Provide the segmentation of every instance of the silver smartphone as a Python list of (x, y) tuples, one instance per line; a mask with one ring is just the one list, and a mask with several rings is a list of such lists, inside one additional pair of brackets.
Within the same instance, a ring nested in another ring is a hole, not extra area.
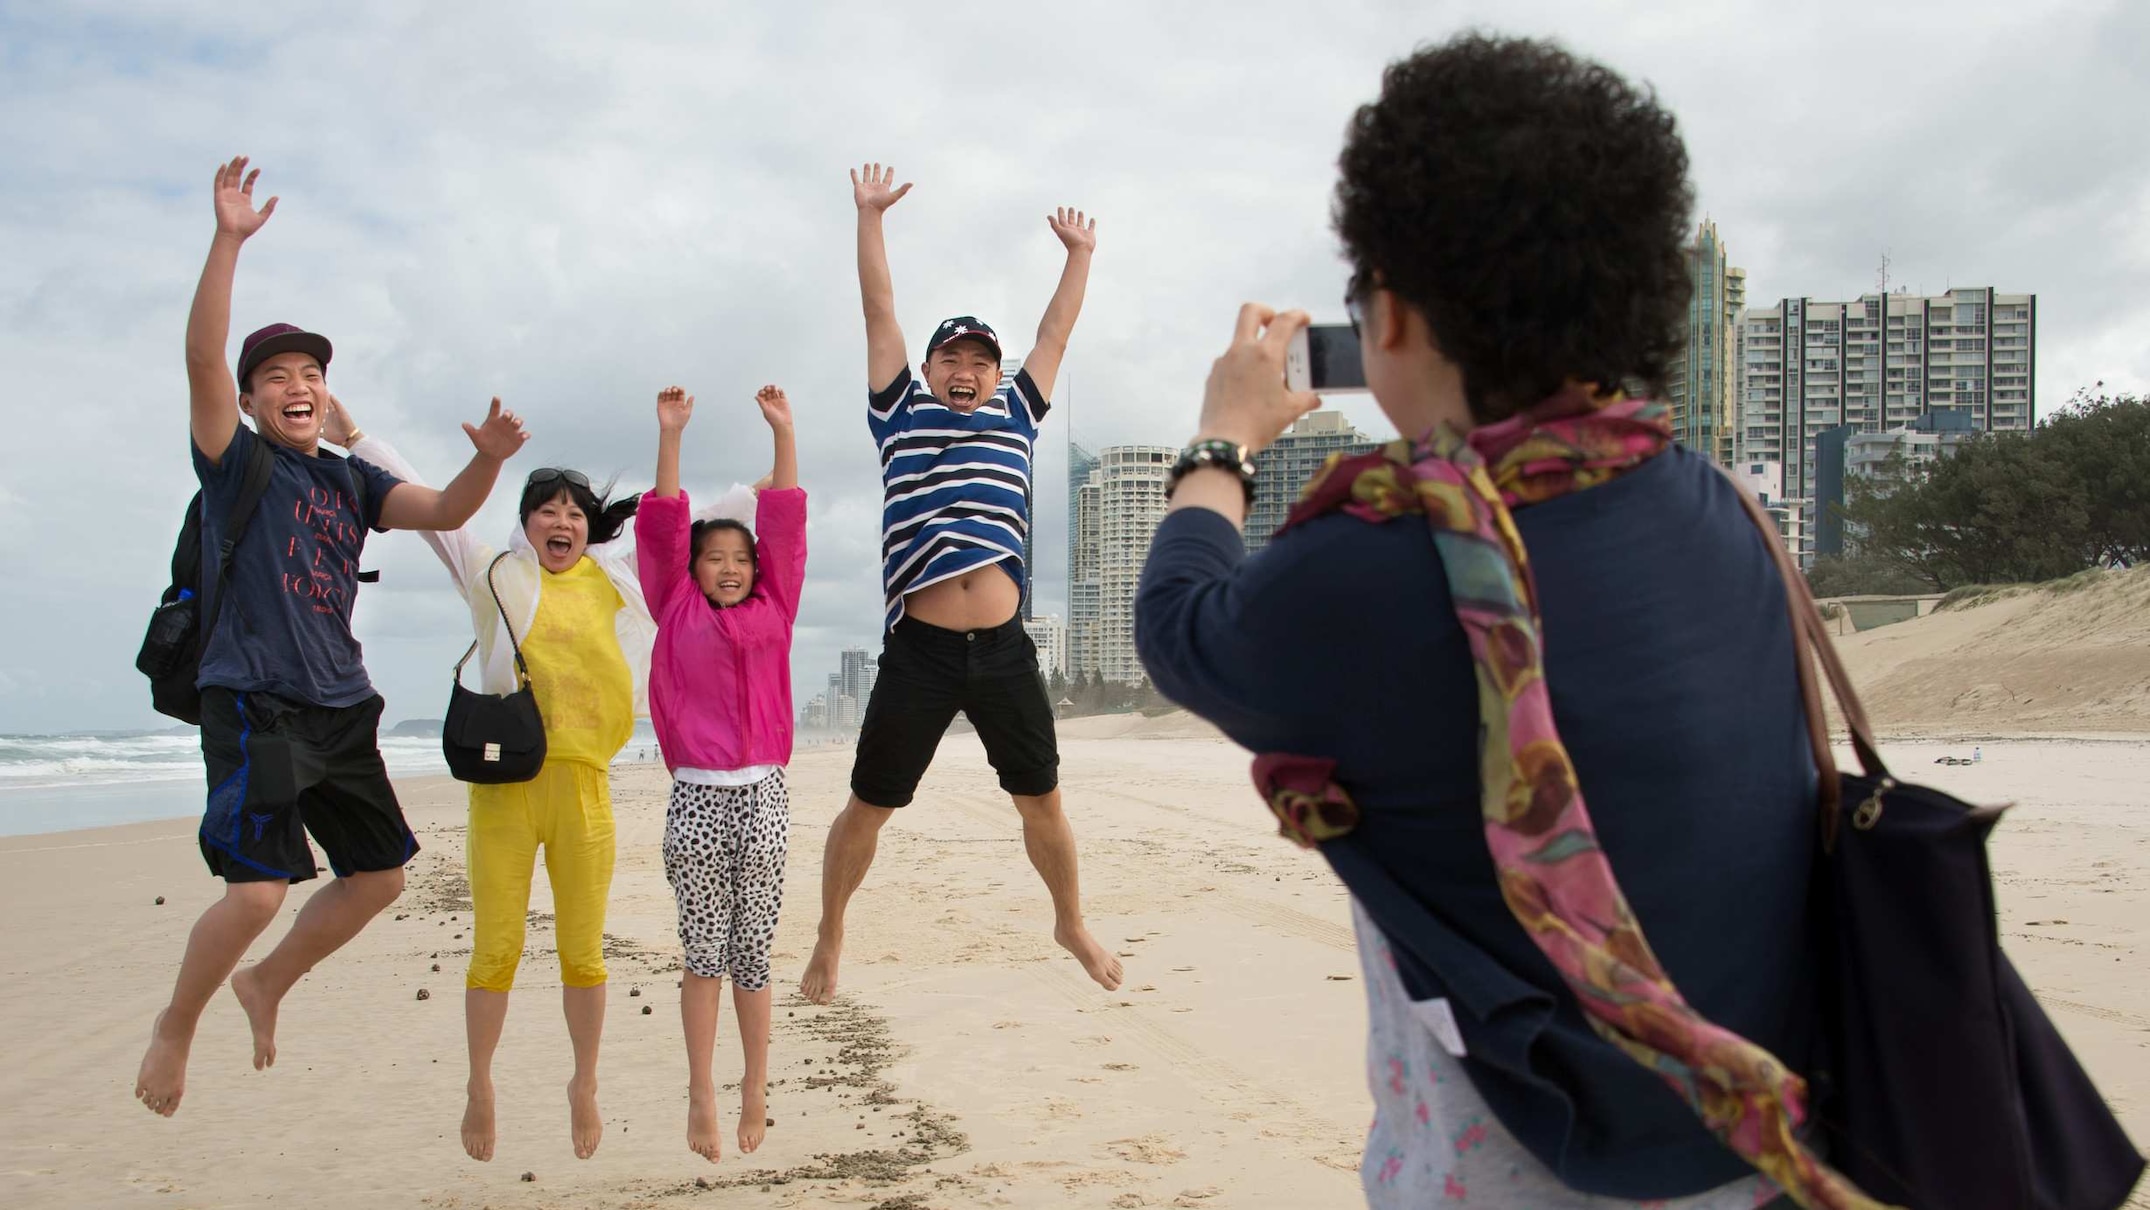
[(1323, 393), (1362, 392), (1367, 390), (1357, 331), (1347, 324), (1312, 324), (1294, 336), (1287, 351), (1286, 382), (1289, 390)]

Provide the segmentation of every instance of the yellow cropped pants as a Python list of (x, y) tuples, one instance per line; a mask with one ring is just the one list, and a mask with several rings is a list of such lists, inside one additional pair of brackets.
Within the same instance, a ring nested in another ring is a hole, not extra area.
[(466, 978), (466, 987), (502, 992), (511, 990), (524, 947), (525, 929), (537, 851), (542, 845), (553, 896), (557, 947), (564, 986), (595, 987), (608, 979), (601, 946), (615, 859), (615, 833), (607, 770), (578, 761), (547, 761), (532, 782), (503, 785), (471, 785), (465, 859), (475, 917), (473, 951)]

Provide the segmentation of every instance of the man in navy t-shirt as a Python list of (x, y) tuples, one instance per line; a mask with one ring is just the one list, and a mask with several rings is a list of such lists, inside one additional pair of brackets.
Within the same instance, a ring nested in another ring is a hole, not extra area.
[(880, 827), (911, 798), (948, 726), (959, 711), (969, 718), (1022, 821), (1027, 849), (1053, 900), (1056, 940), (1108, 991), (1121, 983), (1121, 963), (1091, 935), (1082, 918), (1075, 840), (1060, 804), (1055, 723), (1034, 646), (1020, 619), (1033, 443), (1084, 295), (1095, 239), (1095, 221), (1063, 208), (1046, 220), (1067, 250), (1066, 266), (1022, 368), (1006, 376), (998, 337), (988, 325), (968, 316), (943, 321), (928, 342), (919, 380), (912, 376), (897, 319), (883, 232), (883, 214), (912, 187), (895, 187), (893, 170), (874, 163), (852, 174), (858, 219), (858, 265), (868, 341), (868, 418), (883, 470), (884, 650), (861, 725), (848, 805), (832, 824), (823, 854), (823, 920), (800, 990), (808, 999), (825, 1004), (835, 994), (845, 908), (871, 864)]
[[(265, 447), (272, 462), (269, 483), (219, 585), (205, 588), (203, 626), (211, 631), (200, 668), (202, 744), (210, 792), (198, 840), (205, 860), (227, 889), (194, 926), (170, 1003), (158, 1016), (134, 1093), (152, 1111), (170, 1117), (183, 1095), (189, 1049), (201, 1013), (227, 976), (250, 1021), (257, 1070), (275, 1062), (275, 1019), (282, 997), (309, 969), (352, 938), (402, 891), (404, 866), (417, 849), (376, 747), (382, 700), (374, 693), (349, 623), (366, 530), (453, 530), (482, 505), (503, 463), (525, 440), (519, 420), (495, 399), (483, 424), (463, 426), (477, 451), (464, 471), (443, 490), (406, 484), (376, 467), (319, 448), (329, 402), (324, 373), (333, 353), (328, 339), (287, 324), (273, 324), (246, 337), (235, 376), (225, 358), (231, 294), (240, 247), (273, 213), (277, 199), (252, 207), (253, 173), (242, 157), (218, 168), (214, 188), (216, 234), (189, 315), (186, 343), (193, 463), (202, 487), (203, 568), (216, 568), (227, 519), (251, 460)], [(336, 878), (309, 900), (286, 935), (262, 961), (234, 975), (238, 960), (278, 913), (289, 885), (316, 874), (307, 832), (322, 846)]]

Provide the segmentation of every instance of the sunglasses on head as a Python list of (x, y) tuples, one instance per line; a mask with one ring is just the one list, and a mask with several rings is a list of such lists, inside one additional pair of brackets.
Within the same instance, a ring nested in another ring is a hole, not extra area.
[(526, 488), (541, 488), (549, 484), (563, 481), (567, 483), (587, 490), (591, 489), (591, 483), (587, 476), (578, 471), (562, 468), (542, 468), (532, 472), (526, 482)]

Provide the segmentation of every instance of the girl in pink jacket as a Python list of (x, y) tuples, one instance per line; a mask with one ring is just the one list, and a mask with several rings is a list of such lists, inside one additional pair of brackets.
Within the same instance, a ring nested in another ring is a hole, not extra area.
[(659, 449), (655, 489), (644, 496), (636, 520), (638, 574), (657, 629), (649, 682), (650, 714), (673, 781), (662, 846), (667, 875), (676, 895), (686, 963), (680, 1003), (690, 1070), (689, 1147), (714, 1163), (721, 1153), (712, 1066), (722, 981), (729, 974), (744, 1054), (738, 1146), (752, 1153), (764, 1138), (771, 1006), (769, 953), (782, 899), (789, 821), (784, 772), (793, 744), (789, 656), (805, 566), (806, 495), (798, 486), (793, 420), (784, 392), (771, 384), (755, 396), (774, 438), (774, 470), (756, 494), (754, 529), (731, 516), (694, 521), (679, 479), (679, 445), (695, 401), (681, 387), (669, 387), (658, 395)]

